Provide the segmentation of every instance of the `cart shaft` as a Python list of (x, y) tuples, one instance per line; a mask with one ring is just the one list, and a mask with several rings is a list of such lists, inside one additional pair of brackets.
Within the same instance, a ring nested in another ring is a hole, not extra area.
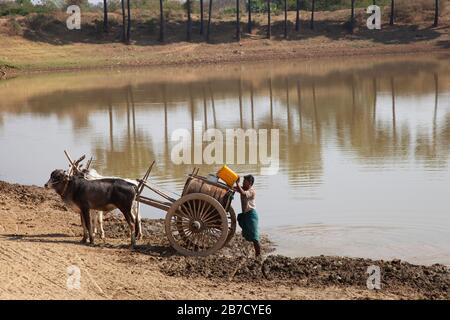
[(167, 212), (172, 204), (172, 202), (167, 202), (149, 198), (148, 197), (140, 196), (140, 195), (136, 197), (136, 201), (159, 209)]

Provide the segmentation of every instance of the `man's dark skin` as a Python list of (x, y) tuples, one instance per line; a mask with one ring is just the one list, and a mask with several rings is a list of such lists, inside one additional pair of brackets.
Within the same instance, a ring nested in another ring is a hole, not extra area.
[[(238, 176), (234, 190), (242, 195), (246, 192), (243, 191), (246, 191), (250, 189), (252, 185), (250, 183), (248, 180), (244, 179), (242, 187), (239, 185), (240, 179)], [(255, 256), (258, 257), (261, 255), (261, 247), (259, 241), (255, 240), (253, 241), (255, 252)]]

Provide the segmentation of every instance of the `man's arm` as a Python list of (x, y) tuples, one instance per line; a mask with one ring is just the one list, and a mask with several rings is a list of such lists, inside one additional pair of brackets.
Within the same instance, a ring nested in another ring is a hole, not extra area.
[(237, 185), (234, 188), (235, 191), (240, 193), (241, 195), (244, 194), (245, 194), (245, 192), (239, 184), (240, 180), (239, 176), (235, 184)]
[(254, 190), (251, 189), (246, 191), (239, 185), (239, 178), (238, 181), (236, 183), (236, 187), (234, 187), (234, 190), (240, 193), (242, 195), (240, 196), (244, 196), (248, 198), (254, 197)]

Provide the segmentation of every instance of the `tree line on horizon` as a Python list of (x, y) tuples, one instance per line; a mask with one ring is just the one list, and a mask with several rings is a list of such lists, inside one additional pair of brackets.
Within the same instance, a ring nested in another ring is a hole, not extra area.
[[(355, 24), (355, 11), (357, 2), (364, 2), (366, 6), (370, 2), (374, 5), (385, 3), (387, 1), (379, 0), (360, 1), (352, 0), (331, 0), (327, 1), (321, 0), (295, 0), (295, 9), (296, 13), (295, 28), (296, 33), (300, 31), (300, 12), (302, 9), (311, 11), (309, 27), (313, 31), (315, 22), (314, 15), (320, 4), (327, 3), (329, 7), (321, 7), (322, 9), (329, 8), (330, 5), (343, 5), (349, 2), (351, 11), (349, 22), (350, 32), (353, 32)], [(288, 35), (288, 0), (265, 0), (268, 26), (267, 33), (267, 38), (271, 39), (271, 11), (272, 3), (278, 4), (282, 2), (284, 10), (284, 15), (283, 34), (286, 39)], [(122, 39), (126, 44), (131, 42), (130, 34), (131, 24), (131, 19), (130, 0), (121, 0), (122, 8), (122, 17), (123, 21), (122, 26)], [(193, 0), (185, 0), (185, 6), (187, 13), (187, 29), (186, 40), (190, 41), (192, 37), (192, 4)], [(160, 26), (159, 42), (165, 42), (164, 0), (159, 0)], [(241, 17), (240, 19), (241, 4), (240, 0), (236, 0), (236, 6), (235, 10), (236, 20), (236, 33), (235, 35), (236, 41), (240, 41), (241, 37)], [(251, 33), (253, 24), (251, 14), (253, 10), (252, 4), (259, 0), (246, 0), (247, 22), (247, 32)], [(206, 41), (210, 41), (211, 21), (213, 0), (209, 0), (207, 25), (206, 36)], [(200, 34), (204, 35), (204, 2), (208, 0), (198, 0), (200, 8)], [(104, 29), (107, 33), (108, 27), (108, 11), (107, 0), (103, 0), (104, 22)], [(440, 0), (434, 0), (435, 4), (435, 14), (433, 27), (437, 27), (439, 23), (439, 16)], [(394, 25), (395, 21), (395, 0), (390, 0), (390, 26)], [(127, 1), (127, 8), (126, 13), (124, 2)], [(124, 20), (128, 21), (127, 25)]]
[[(236, 28), (235, 37), (236, 41), (240, 41), (242, 32), (241, 27), (241, 11), (247, 12), (247, 32), (251, 34), (253, 24), (252, 13), (265, 13), (267, 17), (267, 38), (270, 39), (272, 34), (271, 29), (272, 25), (271, 18), (273, 11), (284, 11), (283, 32), (284, 39), (288, 37), (288, 11), (295, 11), (295, 31), (300, 32), (301, 20), (300, 11), (310, 11), (309, 28), (314, 31), (315, 25), (315, 12), (320, 11), (332, 11), (345, 8), (349, 8), (351, 12), (347, 26), (352, 33), (355, 25), (355, 8), (360, 7), (366, 7), (371, 4), (390, 7), (389, 25), (394, 25), (395, 21), (396, 0), (390, 0), (213, 0), (184, 0), (182, 6), (187, 15), (186, 28), (186, 40), (190, 41), (192, 37), (192, 24), (193, 4), (198, 3), (199, 20), (200, 24), (200, 34), (205, 36), (206, 41), (210, 41), (211, 27), (211, 19), (214, 6), (222, 6), (229, 5), (234, 2), (235, 7), (228, 11), (236, 16)], [(109, 32), (108, 12), (110, 4), (115, 10), (119, 4), (122, 18), (122, 42), (131, 43), (131, 9), (145, 9), (153, 0), (101, 0), (97, 5), (90, 3), (86, 0), (42, 0), (36, 5), (30, 0), (0, 0), (0, 16), (11, 15), (25, 15), (29, 13), (43, 13), (70, 5), (78, 5), (84, 9), (101, 9), (103, 13), (103, 32)], [(166, 37), (165, 26), (165, 5), (170, 2), (166, 0), (159, 0), (159, 41), (164, 42)], [(439, 23), (440, 8), (442, 0), (427, 0), (434, 2), (434, 18), (433, 27), (437, 27)], [(205, 6), (208, 10), (207, 20), (205, 22)]]

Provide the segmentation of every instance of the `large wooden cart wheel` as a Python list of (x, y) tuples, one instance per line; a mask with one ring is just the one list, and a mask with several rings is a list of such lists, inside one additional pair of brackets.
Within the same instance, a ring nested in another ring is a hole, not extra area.
[(224, 246), (225, 246), (230, 242), (234, 235), (236, 230), (236, 223), (237, 225), (236, 215), (234, 210), (230, 205), (228, 212), (227, 211), (228, 229), (228, 233), (226, 241), (225, 240)]
[(206, 256), (214, 253), (225, 245), (228, 234), (228, 221), (227, 214), (221, 204), (209, 195), (198, 193), (193, 193), (185, 196), (174, 202), (168, 211), (165, 220), (165, 230), (169, 241), (173, 247), (181, 254), (195, 256)]

